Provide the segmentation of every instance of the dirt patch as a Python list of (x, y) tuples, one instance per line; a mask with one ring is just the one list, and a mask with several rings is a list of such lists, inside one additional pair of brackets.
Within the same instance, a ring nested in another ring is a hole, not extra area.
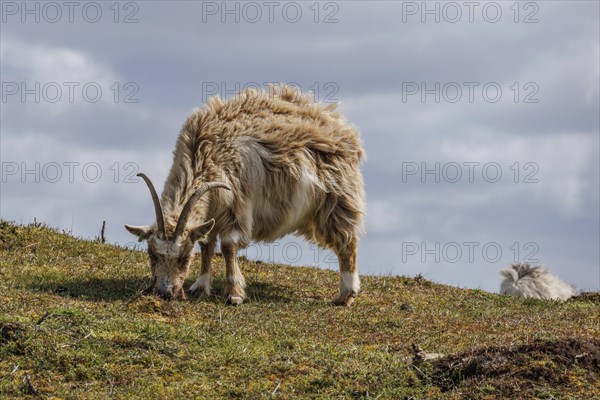
[[(489, 347), (449, 356), (431, 362), (422, 369), (424, 377), (443, 391), (455, 389), (467, 388), (484, 383), (486, 387), (492, 388), (494, 394), (506, 398), (524, 398), (539, 395), (540, 388), (571, 388), (576, 391), (578, 387), (598, 384), (600, 379), (600, 340), (588, 338), (569, 338), (555, 341), (536, 340), (532, 343), (514, 347)], [(585, 379), (575, 382), (571, 372), (575, 367), (584, 370)]]
[(25, 330), (24, 325), (16, 322), (0, 322), (0, 343), (4, 342), (17, 341)]

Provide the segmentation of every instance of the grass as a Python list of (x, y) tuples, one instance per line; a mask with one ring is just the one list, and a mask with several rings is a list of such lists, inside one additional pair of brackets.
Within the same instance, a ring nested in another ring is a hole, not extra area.
[[(595, 294), (564, 302), (527, 300), (441, 285), (420, 278), (396, 277), (362, 277), (363, 290), (351, 308), (337, 308), (329, 304), (338, 286), (338, 273), (325, 270), (242, 261), (242, 269), (249, 284), (249, 301), (239, 308), (226, 305), (223, 295), (223, 259), (216, 257), (215, 297), (169, 302), (138, 294), (149, 281), (146, 254), (97, 242), (80, 240), (41, 226), (19, 226), (0, 221), (0, 398), (62, 398), (66, 399), (139, 398), (279, 398), (490, 399), (506, 398), (591, 399), (600, 397), (599, 302)], [(411, 345), (419, 346), (424, 352), (445, 354), (441, 359), (424, 361), (416, 357)], [(187, 285), (191, 284), (199, 266), (198, 259)]]

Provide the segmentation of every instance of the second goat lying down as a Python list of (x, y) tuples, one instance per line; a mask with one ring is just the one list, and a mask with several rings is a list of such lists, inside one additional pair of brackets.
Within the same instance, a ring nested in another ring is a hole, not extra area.
[(529, 264), (526, 263), (522, 264), (514, 264), (500, 273), (504, 276), (499, 293), (503, 294), (530, 298), (567, 300), (575, 294), (575, 288), (563, 282), (549, 271), (539, 266), (534, 267)]
[(204, 109), (196, 110), (184, 123), (175, 147), (173, 163), (160, 200), (150, 180), (141, 173), (151, 192), (155, 208), (156, 224), (148, 226), (125, 226), (129, 232), (148, 242), (148, 250), (155, 292), (165, 298), (181, 298), (195, 243), (200, 241), (202, 263), (200, 275), (189, 291), (211, 294), (211, 261), (218, 238), (226, 265), (225, 293), (231, 303), (240, 305), (245, 299), (245, 282), (236, 259), (238, 249), (248, 246), (251, 241), (273, 241), (291, 232), (334, 251), (338, 257), (340, 270), (340, 291), (334, 303), (338, 305), (349, 305), (358, 292), (360, 285), (357, 267), (357, 247), (364, 207), (363, 181), (359, 166), (364, 156), (358, 132), (335, 110), (335, 106), (317, 104), (297, 90), (285, 86), (280, 88), (272, 87), (269, 93), (248, 89), (225, 103), (218, 97), (211, 98)]

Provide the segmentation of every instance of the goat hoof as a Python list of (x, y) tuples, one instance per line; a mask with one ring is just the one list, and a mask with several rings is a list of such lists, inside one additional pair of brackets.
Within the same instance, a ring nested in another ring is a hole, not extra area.
[(230, 305), (237, 306), (242, 305), (244, 300), (242, 297), (236, 296), (231, 296), (227, 298)]
[(353, 302), (355, 297), (355, 293), (353, 293), (343, 296), (342, 295), (338, 296), (334, 301), (333, 299), (332, 304), (336, 306), (349, 307)]

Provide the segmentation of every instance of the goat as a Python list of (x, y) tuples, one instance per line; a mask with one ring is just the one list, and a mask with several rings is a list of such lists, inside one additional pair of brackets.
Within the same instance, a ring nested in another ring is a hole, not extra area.
[(230, 304), (239, 305), (245, 300), (245, 281), (237, 262), (237, 250), (248, 246), (251, 241), (274, 241), (288, 234), (294, 234), (335, 252), (338, 258), (340, 273), (340, 290), (333, 304), (349, 306), (361, 287), (357, 267), (357, 247), (365, 206), (363, 180), (359, 167), (365, 155), (358, 131), (346, 121), (333, 104), (319, 104), (298, 90), (285, 86), (270, 86), (268, 92), (249, 88), (226, 102), (215, 96), (208, 100), (205, 108), (195, 110), (183, 124), (174, 150), (173, 163), (160, 200), (152, 183), (144, 174), (140, 174), (149, 188), (155, 208), (156, 223), (149, 226), (124, 226), (141, 240), (147, 240), (153, 291), (164, 299), (184, 298), (183, 284), (187, 275), (195, 243), (199, 241), (201, 250), (201, 272), (187, 293), (210, 295), (212, 278), (211, 265), (215, 244), (219, 239), (226, 266), (225, 294)]
[(504, 278), (501, 284), (500, 293), (508, 295), (530, 298), (566, 300), (575, 295), (575, 288), (567, 284), (554, 275), (549, 271), (539, 266), (532, 266), (527, 263), (522, 263), (518, 264), (512, 264), (511, 267), (500, 272)]

